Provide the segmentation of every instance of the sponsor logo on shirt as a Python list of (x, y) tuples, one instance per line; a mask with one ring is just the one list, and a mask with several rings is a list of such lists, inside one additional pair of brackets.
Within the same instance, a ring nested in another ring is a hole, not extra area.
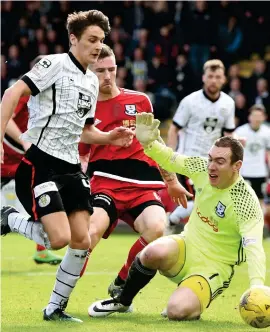
[(125, 105), (125, 114), (132, 116), (135, 116), (137, 112), (136, 107), (136, 105), (132, 104), (134, 105), (129, 104), (127, 105)]
[(214, 232), (218, 232), (219, 231), (218, 228), (218, 223), (214, 220), (213, 219), (208, 217), (204, 217), (201, 213), (197, 207), (196, 212), (198, 216), (202, 221), (210, 226), (214, 231)]
[(242, 239), (242, 243), (243, 247), (247, 247), (248, 245), (255, 244), (257, 242), (256, 238), (249, 238), (243, 237)]
[(51, 65), (52, 64), (51, 61), (45, 58), (43, 58), (35, 65), (38, 69), (39, 66), (41, 66), (45, 68), (49, 68)]
[(225, 213), (226, 207), (224, 204), (219, 201), (216, 207), (215, 208), (215, 213), (216, 213), (218, 217), (223, 218), (225, 217)]
[(79, 92), (79, 96), (77, 108), (78, 108), (77, 112), (76, 112), (79, 117), (82, 118), (90, 111), (92, 105), (91, 102), (91, 97), (88, 95), (82, 94), (84, 93)]

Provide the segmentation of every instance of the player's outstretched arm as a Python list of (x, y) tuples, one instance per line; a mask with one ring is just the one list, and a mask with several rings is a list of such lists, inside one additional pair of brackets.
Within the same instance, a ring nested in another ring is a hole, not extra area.
[(81, 137), (81, 141), (84, 143), (92, 144), (107, 145), (109, 144), (118, 146), (127, 147), (131, 145), (133, 140), (134, 134), (134, 133), (131, 129), (123, 127), (118, 127), (108, 132), (105, 132), (101, 131), (93, 125), (86, 125), (84, 129)]
[(186, 175), (186, 172), (182, 169), (184, 168), (183, 164), (186, 157), (180, 155), (179, 153), (173, 152), (173, 150), (165, 145), (159, 142), (160, 138), (160, 133), (158, 129), (160, 122), (159, 120), (154, 119), (153, 114), (149, 113), (138, 113), (136, 116), (136, 136), (144, 148), (145, 153), (151, 158), (157, 162), (163, 169), (169, 172), (173, 172), (182, 174)]
[[(178, 180), (176, 173), (167, 171), (161, 167), (159, 167), (160, 172), (163, 179), (167, 186), (167, 189), (169, 194), (172, 199), (176, 204), (181, 205), (185, 208), (187, 208), (187, 197), (193, 197), (193, 195), (186, 190), (180, 183)], [(157, 141), (166, 146), (166, 145), (162, 138), (160, 136)]]

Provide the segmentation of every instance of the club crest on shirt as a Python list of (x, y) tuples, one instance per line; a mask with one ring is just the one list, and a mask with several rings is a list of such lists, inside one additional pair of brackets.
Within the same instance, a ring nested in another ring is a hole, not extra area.
[(128, 104), (129, 105), (125, 105), (125, 114), (132, 116), (135, 116), (137, 112), (136, 107), (136, 105)]
[(215, 208), (215, 213), (216, 213), (218, 217), (223, 218), (225, 217), (225, 213), (226, 207), (224, 204), (219, 201), (216, 207)]
[(96, 127), (99, 123), (103, 122), (97, 118), (95, 118), (94, 124)]
[(218, 120), (217, 118), (207, 117), (204, 122), (204, 127), (205, 131), (209, 134), (214, 131), (215, 128), (217, 124)]
[(88, 95), (82, 94), (84, 93), (79, 92), (79, 96), (77, 108), (78, 109), (76, 113), (77, 113), (78, 117), (83, 118), (91, 109), (92, 104), (91, 103), (91, 97)]

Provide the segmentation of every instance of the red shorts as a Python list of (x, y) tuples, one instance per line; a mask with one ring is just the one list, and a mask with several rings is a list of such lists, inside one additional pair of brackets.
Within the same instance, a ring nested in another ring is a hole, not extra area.
[[(123, 220), (133, 228), (133, 223), (146, 207), (153, 205), (158, 205), (164, 208), (157, 190), (137, 186), (131, 183), (120, 181), (114, 180), (112, 181), (122, 182), (122, 188), (115, 189), (115, 184), (110, 186), (111, 179), (100, 177), (93, 177), (91, 180), (92, 202), (93, 207), (101, 207), (107, 212), (110, 218), (110, 225), (103, 237), (107, 238), (116, 226), (118, 219)], [(110, 188), (114, 186), (114, 189)]]

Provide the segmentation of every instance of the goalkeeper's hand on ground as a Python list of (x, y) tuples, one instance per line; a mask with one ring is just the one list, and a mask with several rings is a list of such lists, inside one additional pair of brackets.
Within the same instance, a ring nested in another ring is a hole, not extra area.
[(144, 113), (140, 113), (136, 114), (136, 129), (135, 133), (137, 138), (144, 147), (148, 145), (152, 142), (156, 140), (160, 137), (160, 132), (158, 128), (160, 123), (160, 121), (154, 118), (153, 114), (142, 112)]

